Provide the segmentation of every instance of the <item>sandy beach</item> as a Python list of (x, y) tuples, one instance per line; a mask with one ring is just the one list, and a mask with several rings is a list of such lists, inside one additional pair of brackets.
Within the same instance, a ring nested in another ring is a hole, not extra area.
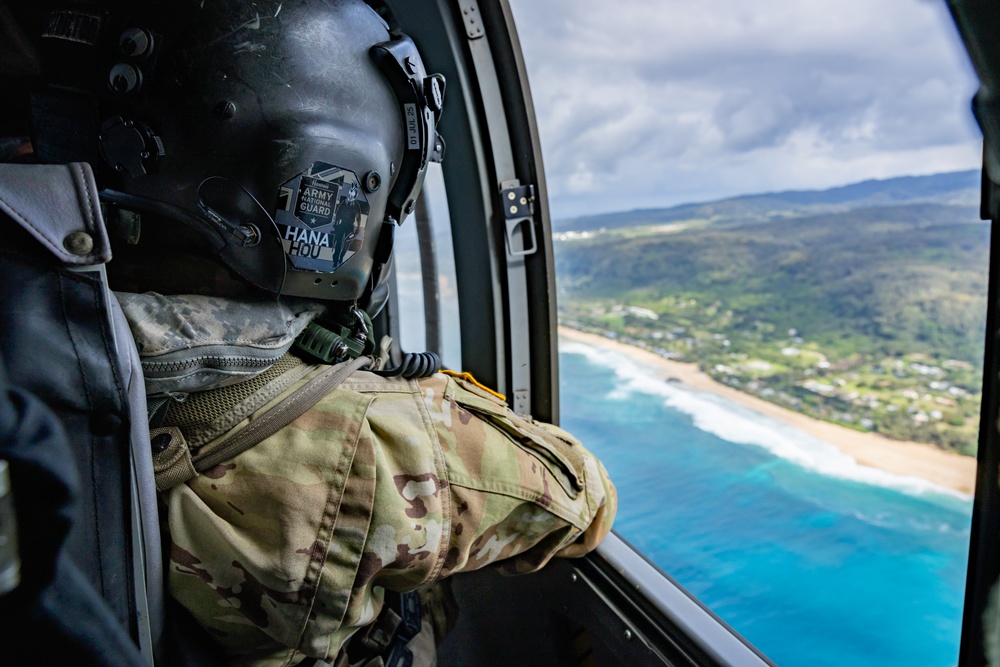
[(692, 389), (713, 393), (752, 409), (771, 418), (784, 422), (836, 447), (853, 458), (860, 464), (895, 474), (918, 477), (971, 496), (974, 492), (976, 465), (974, 458), (947, 452), (927, 444), (894, 440), (872, 433), (864, 433), (809, 417), (716, 382), (698, 368), (696, 364), (667, 360), (651, 352), (597, 335), (560, 327), (559, 335), (567, 339), (610, 350), (626, 355), (664, 379), (673, 379)]

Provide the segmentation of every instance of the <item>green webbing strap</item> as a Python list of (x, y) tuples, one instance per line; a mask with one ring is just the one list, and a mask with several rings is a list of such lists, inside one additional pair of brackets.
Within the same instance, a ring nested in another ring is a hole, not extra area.
[(275, 405), (261, 414), (246, 427), (214, 446), (200, 450), (192, 457), (190, 448), (181, 429), (174, 426), (150, 429), (151, 439), (154, 449), (154, 469), (157, 489), (162, 492), (191, 479), (207, 470), (239, 455), (275, 433), (298, 418), (355, 372), (366, 367), (373, 362), (372, 357), (364, 356), (345, 363), (329, 367)]
[(256, 445), (299, 417), (356, 371), (366, 367), (373, 362), (370, 357), (363, 356), (340, 365), (328, 368), (277, 404), (255, 419), (249, 425), (204, 454), (193, 457), (194, 468), (199, 474), (232, 458)]

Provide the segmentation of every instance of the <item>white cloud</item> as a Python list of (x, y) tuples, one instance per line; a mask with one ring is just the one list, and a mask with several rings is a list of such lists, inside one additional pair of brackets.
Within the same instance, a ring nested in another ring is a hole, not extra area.
[(557, 218), (595, 212), (664, 205), (759, 191), (830, 186), (870, 178), (971, 168), (979, 165), (979, 136), (968, 107), (976, 81), (942, 3), (917, 0), (663, 0), (659, 2), (578, 0), (511, 0), (538, 115), (553, 215)]

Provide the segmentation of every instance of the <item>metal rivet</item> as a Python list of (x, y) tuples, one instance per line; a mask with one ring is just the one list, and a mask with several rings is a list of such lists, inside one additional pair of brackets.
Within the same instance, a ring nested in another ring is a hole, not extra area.
[(524, 197), (523, 196), (520, 200), (520, 204), (523, 205), (527, 205), (528, 202), (526, 198)]
[(516, 205), (512, 205), (509, 210), (511, 214), (516, 214), (518, 210), (517, 206)]
[(172, 443), (172, 437), (170, 433), (159, 433), (151, 439), (151, 446), (154, 453), (161, 453), (167, 449)]
[(509, 192), (508, 195), (508, 199), (512, 201), (514, 200), (516, 196), (514, 192)]
[(571, 580), (574, 582), (578, 581), (578, 576), (575, 572), (571, 574)]
[(234, 117), (237, 111), (237, 105), (231, 100), (223, 100), (216, 105), (215, 112), (220, 118), (229, 120)]
[(626, 641), (630, 641), (633, 637), (633, 633), (628, 629), (626, 629), (624, 633), (624, 638), (625, 636)]
[(380, 188), (381, 182), (381, 175), (376, 171), (369, 171), (364, 178), (364, 186), (366, 191), (370, 193), (374, 193)]
[(90, 254), (94, 247), (93, 239), (88, 233), (77, 231), (69, 234), (64, 238), (63, 243), (66, 250), (72, 254), (78, 256), (85, 256)]
[(148, 159), (151, 157), (151, 153), (147, 150), (145, 150), (140, 152), (140, 157), (143, 159)]

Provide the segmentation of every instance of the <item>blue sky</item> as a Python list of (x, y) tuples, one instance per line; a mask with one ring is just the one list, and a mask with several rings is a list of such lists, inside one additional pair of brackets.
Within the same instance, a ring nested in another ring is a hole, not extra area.
[(981, 160), (981, 136), (969, 109), (977, 83), (943, 3), (932, 0), (649, 0), (510, 0), (525, 57), (541, 135), (553, 218), (708, 200), (739, 194), (787, 189), (823, 188), (868, 179), (976, 168)]

